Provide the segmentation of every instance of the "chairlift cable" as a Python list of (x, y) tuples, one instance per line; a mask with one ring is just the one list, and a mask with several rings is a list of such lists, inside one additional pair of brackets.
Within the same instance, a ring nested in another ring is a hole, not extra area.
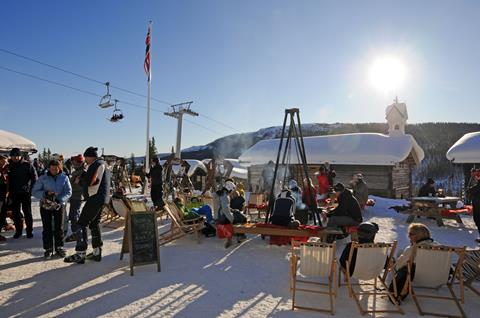
[[(46, 66), (65, 73), (90, 81), (98, 84), (105, 85), (105, 82), (97, 80), (93, 78), (70, 71), (63, 68), (59, 67), (43, 62), (39, 61), (39, 60), (22, 55), (2, 48), (0, 48), (0, 51), (4, 52), (29, 61), (37, 63), (41, 65)], [(135, 95), (146, 98), (148, 96), (126, 89), (118, 86), (110, 85), (110, 87)], [(172, 105), (174, 104), (155, 98), (151, 97), (152, 100), (168, 105)]]
[[(74, 72), (65, 69), (48, 63), (43, 62), (33, 58), (20, 54), (11, 51), (6, 49), (0, 48), (0, 51), (29, 61), (37, 63), (41, 65), (46, 66), (59, 71), (75, 76), (98, 84), (105, 85), (105, 82)], [(146, 95), (124, 88), (114, 85), (110, 85), (110, 87), (130, 94), (145, 98), (149, 98)], [(208, 116), (200, 114), (207, 119), (217, 123), (223, 126), (238, 132), (241, 133), (241, 131), (231, 126), (225, 124)], [(175, 104), (166, 101), (151, 97), (151, 100), (167, 105), (171, 106)], [(97, 96), (101, 97), (100, 95)]]
[[(80, 92), (86, 94), (97, 97), (101, 97), (104, 96), (90, 91), (89, 91), (72, 86), (44, 78), (31, 74), (19, 71), (14, 70), (0, 65), (0, 69), (27, 77), (42, 81), (55, 85), (59, 86)], [(118, 100), (118, 103), (121, 103), (139, 108), (146, 108), (146, 106), (141, 105), (121, 100)], [(159, 112), (163, 112), (162, 110), (156, 109), (151, 109), (154, 111)], [(105, 84), (104, 82), (103, 85)]]

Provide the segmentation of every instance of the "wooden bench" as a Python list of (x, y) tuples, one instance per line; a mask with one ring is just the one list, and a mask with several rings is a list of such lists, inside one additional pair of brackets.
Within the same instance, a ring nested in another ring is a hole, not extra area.
[(263, 227), (258, 226), (254, 223), (249, 223), (241, 225), (233, 225), (235, 235), (236, 234), (259, 234), (265, 236), (276, 236), (299, 237), (320, 237), (321, 241), (325, 242), (328, 235), (340, 235), (344, 234), (341, 230), (333, 229), (321, 229), (313, 231), (310, 229), (293, 229), (285, 228)]
[(409, 223), (413, 222), (415, 218), (420, 216), (434, 218), (436, 221), (438, 226), (444, 226), (443, 220), (444, 218), (448, 219), (452, 219), (456, 220), (458, 224), (463, 224), (460, 216), (456, 213), (452, 213), (444, 215), (441, 213), (446, 209), (446, 205), (455, 206), (459, 198), (455, 197), (412, 197), (411, 200), (412, 208), (401, 212), (409, 215), (406, 222)]

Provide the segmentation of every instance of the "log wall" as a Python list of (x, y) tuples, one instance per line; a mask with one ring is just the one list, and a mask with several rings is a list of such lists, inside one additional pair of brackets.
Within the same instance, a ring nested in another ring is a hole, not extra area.
[[(409, 198), (412, 194), (412, 178), (411, 173), (415, 163), (411, 153), (404, 161), (393, 166), (346, 165), (332, 165), (336, 173), (336, 177), (333, 183), (341, 182), (348, 186), (352, 179), (353, 174), (362, 173), (369, 189), (369, 194), (391, 198)], [(248, 189), (257, 193), (261, 187), (261, 177), (264, 165), (256, 165), (248, 168)], [(302, 165), (291, 165), (289, 171), (289, 175), (295, 179), (301, 185), (301, 181), (305, 176)], [(308, 166), (308, 174), (313, 180), (314, 184), (318, 187), (318, 183), (315, 174), (319, 168), (320, 164), (312, 164)], [(283, 173), (277, 177), (277, 180), (283, 180)]]

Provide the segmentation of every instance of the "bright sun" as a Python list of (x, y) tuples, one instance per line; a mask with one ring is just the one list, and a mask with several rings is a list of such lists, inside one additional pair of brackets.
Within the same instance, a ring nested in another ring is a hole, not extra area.
[(371, 84), (378, 90), (386, 93), (391, 92), (395, 93), (403, 84), (406, 74), (406, 69), (404, 63), (400, 60), (396, 58), (390, 57), (383, 57), (375, 60), (370, 68), (369, 75), (369, 79)]

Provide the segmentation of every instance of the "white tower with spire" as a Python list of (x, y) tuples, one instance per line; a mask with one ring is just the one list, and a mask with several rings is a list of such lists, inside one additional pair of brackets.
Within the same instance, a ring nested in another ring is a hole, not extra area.
[(389, 127), (388, 129), (388, 133), (390, 136), (401, 135), (405, 135), (405, 127), (408, 117), (407, 109), (405, 103), (399, 103), (397, 96), (392, 105), (387, 106), (386, 111), (386, 119)]

